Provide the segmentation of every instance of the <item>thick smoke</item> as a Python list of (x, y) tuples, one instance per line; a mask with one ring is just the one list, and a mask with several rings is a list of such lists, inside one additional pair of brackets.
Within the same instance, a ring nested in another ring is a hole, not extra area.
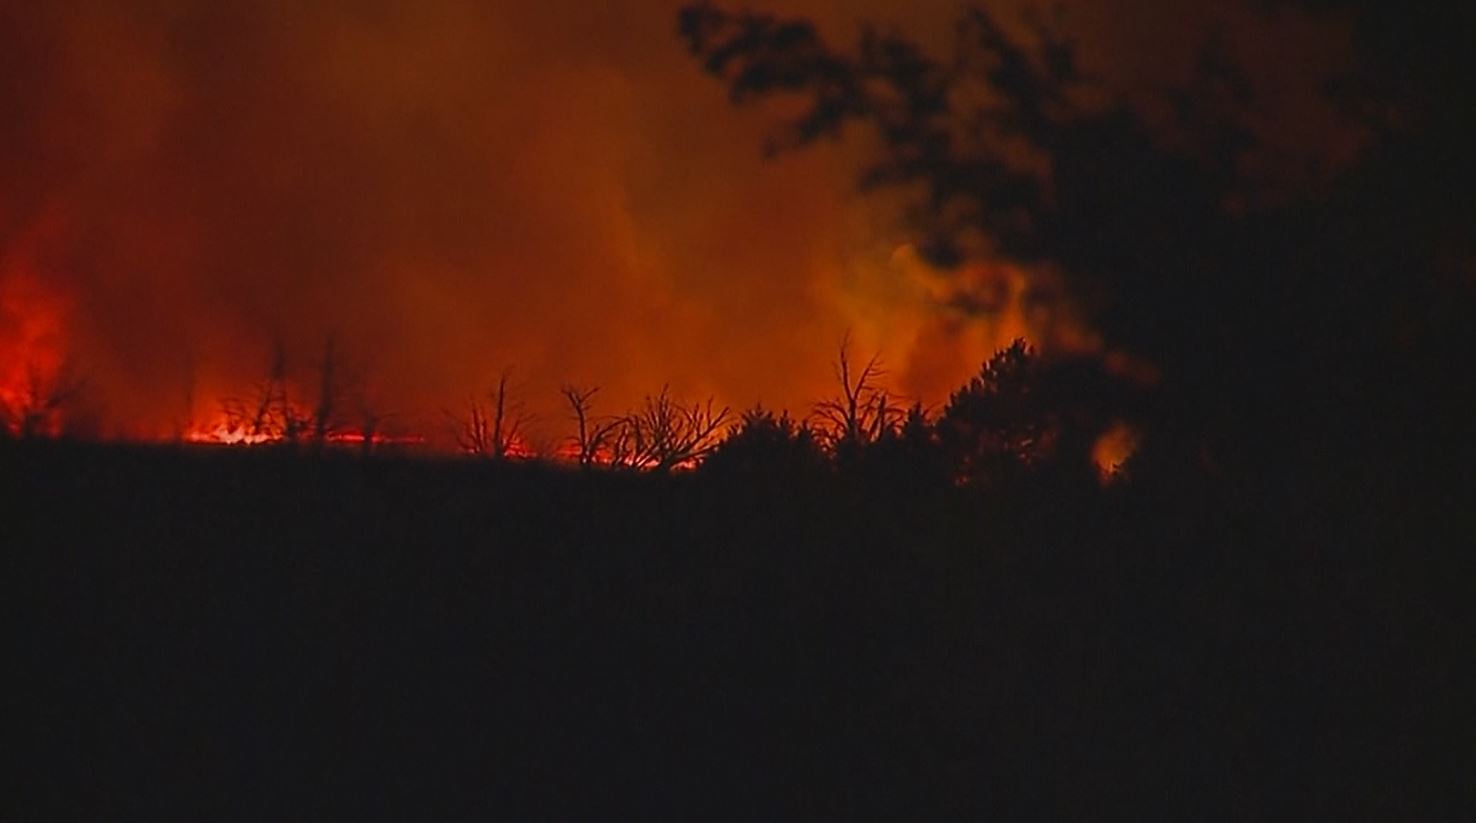
[[(662, 387), (742, 407), (758, 401), (802, 410), (829, 386), (829, 360), (844, 333), (886, 356), (897, 389), (936, 402), (998, 344), (1033, 330), (1014, 305), (1008, 268), (984, 266), (968, 274), (1005, 290), (986, 314), (941, 308), (936, 280), (906, 247), (886, 203), (854, 192), (855, 159), (865, 141), (765, 160), (760, 151), (771, 112), (733, 110), (720, 86), (698, 72), (674, 35), (676, 0), (617, 3), (414, 0), (303, 3), (224, 0), (38, 3), (0, 0), (0, 285), (0, 342), (11, 365), (39, 357), (53, 371), (64, 357), (89, 378), (90, 413), (101, 435), (161, 436), (215, 414), (219, 400), (266, 376), (277, 344), (305, 386), (329, 336), (379, 404), (413, 429), (433, 430), (445, 409), (486, 390), (509, 365), (529, 406), (557, 428), (559, 384), (601, 385), (608, 412)], [(1089, 60), (1118, 78), (1168, 77), (1193, 56), (1136, 48), (1144, 41), (1176, 43), (1202, 16), (1159, 17), (1164, 3), (1136, 3), (1126, 16), (1084, 9), (1073, 18)], [(813, 15), (845, 45), (862, 19), (891, 22), (931, 43), (946, 44), (955, 2), (910, 3), (906, 20), (887, 2), (772, 3), (776, 13)], [(1128, 43), (1152, 60), (1121, 59)]]

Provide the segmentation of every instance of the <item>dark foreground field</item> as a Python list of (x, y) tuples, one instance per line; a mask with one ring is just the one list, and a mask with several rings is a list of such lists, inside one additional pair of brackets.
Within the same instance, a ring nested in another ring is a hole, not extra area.
[(1233, 483), (1140, 483), (1107, 490), (1043, 482), (996, 492), (917, 490), (896, 476), (781, 472), (627, 477), (520, 466), (250, 452), (37, 444), (0, 449), (6, 608), (19, 643), (8, 676), (16, 720), (6, 746), (25, 763), (12, 819), (399, 820), (899, 818), (1095, 820), (1134, 810), (1165, 820), (1459, 820), (1472, 800), (1468, 696), (1456, 685), (1472, 626), (1452, 608), (1470, 589), (1468, 551), (1441, 538), (1464, 504), (1454, 499), (1390, 505), (1387, 489), (1349, 486), (1292, 500), (1281, 488), (1238, 489)]

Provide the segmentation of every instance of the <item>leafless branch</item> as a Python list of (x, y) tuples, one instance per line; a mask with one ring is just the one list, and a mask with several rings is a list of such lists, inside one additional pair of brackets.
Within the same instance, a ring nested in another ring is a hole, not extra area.
[(811, 422), (832, 450), (859, 447), (872, 443), (894, 430), (905, 419), (905, 409), (893, 403), (889, 394), (879, 383), (886, 373), (879, 355), (873, 355), (858, 371), (850, 359), (851, 336), (848, 332), (839, 347), (838, 356), (832, 368), (841, 393), (816, 404)]
[(579, 388), (567, 385), (560, 389), (569, 407), (577, 426), (577, 430), (572, 440), (578, 463), (586, 467), (595, 464), (604, 456), (612, 462), (616, 462), (612, 454), (611, 443), (616, 433), (622, 426), (623, 420), (617, 417), (598, 418), (593, 412), (593, 396), (599, 392), (599, 387)]
[(507, 369), (500, 375), (496, 387), (488, 396), (489, 403), (485, 405), (474, 398), (468, 401), (467, 416), (461, 417), (446, 411), (446, 415), (452, 423), (458, 446), (464, 452), (494, 460), (503, 460), (517, 455), (522, 447), (523, 429), (532, 419), (521, 402), (512, 396), (509, 384), (511, 370)]
[(716, 410), (713, 400), (689, 405), (674, 398), (665, 385), (659, 395), (646, 397), (641, 406), (624, 417), (611, 438), (613, 461), (616, 465), (662, 472), (689, 465), (704, 456), (716, 445), (719, 432), (728, 420), (730, 409), (725, 406)]

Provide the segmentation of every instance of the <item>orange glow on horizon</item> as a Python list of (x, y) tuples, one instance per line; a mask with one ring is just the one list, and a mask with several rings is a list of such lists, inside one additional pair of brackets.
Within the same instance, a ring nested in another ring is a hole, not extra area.
[[(290, 443), (286, 436), (279, 434), (253, 433), (241, 427), (224, 422), (218, 422), (212, 425), (189, 429), (180, 440), (192, 444), (207, 444), (233, 446), (257, 446)], [(357, 431), (346, 431), (327, 434), (323, 439), (328, 444), (361, 446), (365, 444), (377, 445), (419, 446), (426, 443), (426, 439), (419, 435), (390, 435), (378, 433), (370, 435)], [(304, 438), (296, 442), (314, 442), (309, 438)]]

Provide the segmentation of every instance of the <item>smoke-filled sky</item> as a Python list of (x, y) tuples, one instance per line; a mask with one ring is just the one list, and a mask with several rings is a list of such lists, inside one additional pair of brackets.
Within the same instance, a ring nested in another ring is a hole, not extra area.
[[(220, 399), (265, 375), (276, 339), (303, 380), (331, 334), (382, 406), (418, 428), (436, 427), (440, 409), (487, 390), (507, 366), (530, 407), (557, 422), (559, 384), (602, 385), (606, 412), (670, 383), (676, 392), (745, 408), (757, 401), (802, 411), (830, 385), (829, 359), (847, 329), (866, 352), (881, 350), (897, 390), (936, 403), (994, 347), (1030, 329), (1018, 315), (964, 318), (934, 307), (932, 277), (909, 253), (886, 202), (854, 190), (863, 139), (766, 160), (759, 151), (775, 112), (731, 107), (721, 84), (702, 74), (674, 33), (678, 0), (575, 1), (365, 0), (350, 1), (170, 0), (35, 2), (0, 0), (0, 337), (12, 379), (27, 361), (49, 368), (65, 356), (90, 377), (93, 407), (111, 433), (157, 434), (214, 412)], [(1312, 71), (1289, 83), (1285, 65), (1331, 66), (1341, 59), (1336, 31), (1284, 13), (1273, 18), (1224, 5), (1134, 1), (1067, 4), (1061, 20), (1079, 40), (1086, 65), (1119, 86), (1145, 92), (1182, 76), (1207, 25), (1220, 23), (1265, 101), (1267, 136), (1294, 143), (1332, 116), (1318, 108)], [(813, 17), (837, 46), (851, 44), (861, 19), (893, 24), (929, 43), (945, 44), (957, 1), (754, 0), (752, 7)]]

